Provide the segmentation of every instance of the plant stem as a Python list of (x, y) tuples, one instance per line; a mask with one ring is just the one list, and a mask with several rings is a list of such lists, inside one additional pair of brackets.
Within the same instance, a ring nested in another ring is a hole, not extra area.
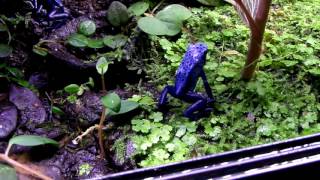
[(155, 6), (151, 12), (152, 16), (158, 8), (166, 1), (164, 0), (161, 1)]
[[(16, 161), (12, 159), (8, 156), (7, 156), (4, 154), (0, 154), (0, 160), (4, 161), (9, 164), (13, 166), (17, 170), (21, 169), (22, 170), (29, 174), (44, 180), (51, 180), (53, 179), (45, 175), (38, 171), (32, 169), (27, 166)], [(21, 170), (20, 172), (22, 173)]]
[(101, 115), (99, 124), (98, 133), (99, 140), (100, 154), (101, 158), (105, 158), (105, 154), (104, 143), (103, 139), (104, 141), (103, 134), (103, 127), (104, 121), (106, 117), (106, 109), (107, 108), (103, 107), (102, 115)]
[[(103, 129), (104, 121), (106, 118), (106, 109), (107, 108), (103, 107), (102, 113), (100, 118), (98, 130), (99, 145), (100, 149), (100, 156), (101, 158), (105, 158), (105, 150), (104, 146)], [(103, 93), (106, 93), (106, 87), (105, 83), (104, 74), (102, 76), (101, 74), (102, 88)]]

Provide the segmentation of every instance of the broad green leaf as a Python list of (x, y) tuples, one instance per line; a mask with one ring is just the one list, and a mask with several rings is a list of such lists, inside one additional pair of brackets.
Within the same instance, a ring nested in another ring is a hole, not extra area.
[(33, 52), (41, 56), (47, 56), (48, 52), (49, 51), (45, 48), (40, 47), (35, 45), (34, 47), (33, 45)]
[(142, 1), (138, 1), (140, 2), (137, 2), (131, 5), (128, 9), (129, 13), (130, 13), (136, 16), (139, 16), (143, 14), (147, 11), (149, 7), (149, 3)]
[(192, 15), (192, 13), (185, 7), (181, 5), (177, 4), (173, 4), (166, 7), (162, 10), (157, 13), (155, 17), (161, 21), (170, 22), (174, 23), (172, 22), (180, 23), (185, 20), (191, 17)]
[(4, 32), (8, 31), (8, 29), (7, 25), (0, 22), (0, 32)]
[(110, 5), (107, 11), (107, 18), (108, 20), (113, 26), (118, 27), (127, 23), (129, 19), (129, 13), (126, 6), (120, 2), (118, 1), (113, 1)]
[(104, 45), (104, 41), (101, 39), (88, 39), (88, 47), (98, 49), (98, 48), (102, 48), (106, 45)]
[(16, 180), (18, 179), (15, 169), (11, 167), (0, 163), (0, 179), (3, 180)]
[(60, 145), (59, 144), (57, 141), (44, 137), (33, 135), (19, 135), (21, 136), (16, 136), (10, 139), (8, 145), (10, 147), (15, 144), (15, 145), (28, 146), (36, 146), (40, 145), (49, 144), (56, 146)]
[(105, 107), (110, 109), (115, 112), (119, 112), (121, 107), (121, 100), (119, 96), (115, 93), (111, 93), (101, 98), (102, 102)]
[(101, 75), (103, 75), (107, 72), (108, 68), (108, 64), (109, 64), (106, 59), (105, 57), (100, 57), (97, 62), (96, 64), (96, 68), (97, 72)]
[(128, 37), (121, 34), (119, 34), (114, 36), (108, 35), (110, 36), (105, 36), (103, 39), (104, 44), (109, 47), (114, 49), (124, 46), (128, 39)]
[(119, 111), (117, 112), (111, 111), (113, 110), (107, 110), (107, 114), (111, 116), (116, 115), (124, 114), (133, 110), (139, 107), (139, 104), (136, 102), (131, 101), (127, 100), (121, 100), (121, 106)]
[(0, 44), (0, 58), (3, 58), (9, 56), (12, 52), (13, 51), (12, 47), (6, 44)]
[(73, 34), (68, 38), (67, 42), (71, 45), (75, 47), (84, 47), (88, 46), (88, 38), (85, 36), (81, 34), (79, 34), (75, 33), (77, 34)]
[(158, 19), (153, 17), (144, 17), (140, 19), (139, 18), (138, 24), (139, 28), (143, 31), (149, 34), (154, 35), (166, 35), (168, 31), (168, 29), (165, 23)]
[(80, 33), (87, 36), (94, 34), (96, 30), (96, 26), (94, 22), (95, 21), (90, 20), (86, 20), (86, 21), (81, 22), (79, 26), (79, 33)]
[(175, 23), (167, 22), (163, 22), (166, 26), (168, 30), (167, 29), (166, 35), (171, 36), (177, 35), (181, 30), (182, 26), (182, 23)]
[(79, 89), (80, 91), (80, 86), (76, 84), (71, 84), (69, 85), (64, 88), (65, 92), (69, 93), (70, 94), (74, 94), (78, 93)]

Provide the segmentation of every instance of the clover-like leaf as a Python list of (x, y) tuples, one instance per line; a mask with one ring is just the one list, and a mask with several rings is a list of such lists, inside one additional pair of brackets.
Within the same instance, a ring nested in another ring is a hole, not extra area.
[(121, 107), (121, 100), (119, 96), (115, 93), (111, 93), (103, 97), (102, 98), (101, 100), (103, 105), (107, 108), (108, 108), (115, 112), (119, 112)]
[(101, 75), (103, 75), (107, 72), (109, 63), (107, 61), (105, 57), (100, 57), (97, 62), (96, 64), (96, 68), (97, 72)]
[(88, 36), (94, 34), (96, 30), (96, 26), (94, 22), (95, 21), (89, 20), (85, 20), (87, 21), (84, 21), (80, 23), (78, 31), (82, 34)]

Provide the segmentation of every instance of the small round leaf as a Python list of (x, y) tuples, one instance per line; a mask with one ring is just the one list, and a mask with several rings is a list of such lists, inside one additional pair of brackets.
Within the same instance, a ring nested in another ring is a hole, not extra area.
[(115, 112), (119, 112), (121, 107), (121, 100), (119, 96), (115, 93), (111, 93), (101, 98), (102, 102), (105, 107), (110, 109)]
[(101, 75), (103, 75), (107, 72), (109, 63), (107, 61), (105, 57), (100, 57), (97, 62), (96, 64), (96, 68), (97, 72)]
[(88, 38), (85, 36), (81, 34), (73, 34), (68, 38), (67, 42), (71, 45), (75, 47), (86, 47), (88, 44)]
[(111, 36), (105, 36), (103, 40), (104, 44), (109, 47), (114, 49), (124, 46), (127, 41), (128, 37), (121, 34), (117, 34), (119, 35)]
[(65, 92), (69, 93), (70, 94), (74, 94), (78, 93), (79, 89), (80, 91), (80, 86), (76, 84), (71, 84), (69, 85), (64, 88)]
[(86, 21), (81, 22), (79, 26), (79, 31), (80, 33), (85, 35), (88, 36), (94, 34), (96, 30), (96, 26), (94, 22), (95, 21), (90, 20), (86, 20)]
[(149, 7), (149, 3), (142, 1), (138, 1), (140, 2), (137, 2), (131, 5), (128, 9), (129, 13), (130, 13), (136, 16), (139, 16), (143, 14), (147, 11)]
[(107, 11), (107, 18), (110, 23), (114, 26), (117, 27), (127, 23), (129, 19), (129, 13), (126, 6), (120, 2), (118, 1), (113, 1), (110, 5)]
[(9, 56), (12, 52), (13, 51), (12, 47), (6, 44), (0, 44), (0, 58), (3, 58)]

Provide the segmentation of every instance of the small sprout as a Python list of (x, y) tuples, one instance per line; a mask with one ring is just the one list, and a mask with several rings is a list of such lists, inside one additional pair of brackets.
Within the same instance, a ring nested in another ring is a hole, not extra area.
[(69, 93), (70, 94), (75, 94), (79, 92), (80, 90), (80, 86), (76, 84), (71, 84), (69, 85), (64, 88), (65, 92)]
[(119, 112), (121, 107), (121, 100), (119, 96), (115, 93), (111, 93), (103, 97), (102, 98), (101, 100), (103, 104), (106, 108), (110, 109), (115, 112)]
[(87, 21), (84, 21), (80, 23), (78, 31), (82, 34), (88, 36), (94, 34), (96, 30), (96, 26), (94, 22), (95, 21), (89, 20), (85, 20)]
[(106, 59), (105, 57), (100, 57), (97, 62), (96, 67), (97, 72), (101, 75), (103, 75), (107, 72), (108, 68), (108, 64), (109, 64)]

